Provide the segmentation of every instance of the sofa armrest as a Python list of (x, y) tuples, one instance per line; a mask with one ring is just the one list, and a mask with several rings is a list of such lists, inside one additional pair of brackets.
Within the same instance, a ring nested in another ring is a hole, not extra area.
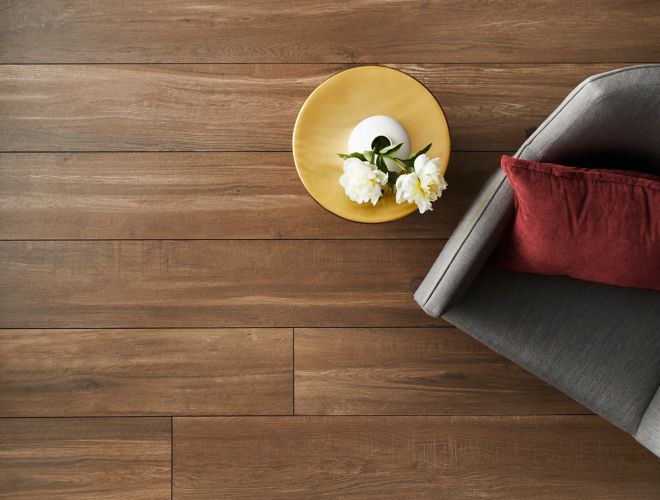
[(458, 300), (471, 284), (495, 248), (509, 223), (513, 212), (513, 194), (510, 184), (501, 170), (497, 169), (487, 181), (447, 242), (424, 280), (415, 292), (415, 299), (425, 312), (432, 316), (437, 317), (444, 313), (454, 301)]
[(650, 403), (642, 419), (635, 436), (636, 439), (647, 448), (653, 452), (656, 456), (660, 457), (660, 388), (658, 388), (654, 397)]

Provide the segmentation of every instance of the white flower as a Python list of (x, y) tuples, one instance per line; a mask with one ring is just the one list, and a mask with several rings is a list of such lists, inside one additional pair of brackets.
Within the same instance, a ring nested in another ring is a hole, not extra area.
[(374, 206), (382, 195), (382, 188), (387, 184), (388, 178), (387, 174), (377, 169), (374, 165), (356, 158), (351, 157), (345, 160), (343, 168), (344, 173), (340, 177), (339, 182), (344, 189), (348, 197), (353, 201), (359, 203), (371, 202)]
[(442, 191), (448, 186), (440, 172), (439, 164), (440, 158), (429, 159), (424, 153), (415, 159), (414, 166), (414, 172), (398, 177), (396, 184), (396, 200), (399, 204), (405, 202), (416, 204), (421, 214), (428, 210), (432, 210), (431, 203), (435, 201), (442, 195)]

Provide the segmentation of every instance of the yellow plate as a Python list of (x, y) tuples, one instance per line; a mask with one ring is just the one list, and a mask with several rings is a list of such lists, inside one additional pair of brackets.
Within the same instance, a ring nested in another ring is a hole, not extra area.
[(338, 182), (344, 164), (336, 153), (351, 153), (346, 151), (348, 138), (352, 130), (361, 120), (372, 115), (388, 115), (398, 120), (407, 130), (411, 140), (413, 153), (433, 142), (429, 157), (439, 156), (442, 175), (446, 172), (450, 151), (450, 139), (448, 125), (442, 109), (430, 91), (414, 78), (400, 71), (380, 66), (364, 66), (349, 69), (336, 74), (317, 87), (309, 96), (298, 114), (293, 133), (293, 154), (298, 174), (310, 195), (323, 207), (343, 218), (357, 222), (376, 223), (394, 220), (406, 216), (417, 209), (413, 204), (396, 204), (394, 194), (384, 195), (374, 207), (369, 203), (359, 204), (350, 200)]

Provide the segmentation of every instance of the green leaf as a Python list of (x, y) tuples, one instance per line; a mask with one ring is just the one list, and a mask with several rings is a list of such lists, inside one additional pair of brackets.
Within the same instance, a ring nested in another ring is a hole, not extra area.
[(419, 151), (414, 155), (410, 159), (414, 161), (419, 156), (428, 152), (432, 146), (432, 143), (429, 143), (426, 147)]
[(372, 151), (365, 151), (363, 154), (365, 158), (368, 162), (373, 164), (374, 160), (374, 152)]
[(397, 151), (402, 147), (403, 143), (397, 143), (399, 144), (391, 145), (380, 150), (380, 154), (383, 155), (391, 154)]
[(357, 158), (363, 161), (367, 161), (365, 157), (362, 153), (354, 152), (355, 153), (348, 154), (344, 154), (338, 153), (339, 157), (345, 160), (351, 158)]
[(397, 172), (389, 172), (388, 177), (388, 184), (394, 187), (396, 183), (396, 181), (401, 174)]
[(411, 173), (414, 168), (414, 163), (417, 157), (428, 152), (433, 144), (431, 143), (424, 148), (419, 151), (409, 158), (407, 159), (396, 159), (406, 167), (406, 173)]
[(383, 159), (383, 156), (379, 155), (377, 155), (376, 158), (377, 158), (376, 163), (376, 167), (377, 165), (378, 169), (385, 173), (388, 173), (388, 171)]

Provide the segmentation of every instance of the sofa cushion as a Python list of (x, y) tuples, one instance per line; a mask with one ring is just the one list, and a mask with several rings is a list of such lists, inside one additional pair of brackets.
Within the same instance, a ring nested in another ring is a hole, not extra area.
[(510, 235), (503, 243), (497, 258), (498, 264), (505, 270), (550, 275), (564, 275), (579, 279), (613, 285), (660, 290), (660, 178), (649, 174), (609, 170), (577, 168), (502, 156), (501, 166), (514, 190), (516, 212)]
[[(561, 276), (546, 276), (489, 269), (481, 272), (460, 300), (443, 314), (443, 318), (527, 370), (553, 385), (579, 402), (626, 431), (635, 434), (660, 384), (660, 306), (660, 292), (633, 288), (624, 288), (588, 282)], [(647, 432), (652, 420), (648, 418)]]

